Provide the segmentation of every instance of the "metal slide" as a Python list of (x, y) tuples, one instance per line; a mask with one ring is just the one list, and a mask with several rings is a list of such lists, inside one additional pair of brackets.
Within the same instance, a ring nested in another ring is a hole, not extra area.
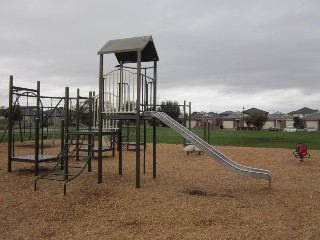
[(142, 116), (149, 117), (154, 117), (158, 119), (167, 125), (186, 139), (192, 143), (201, 150), (210, 156), (225, 167), (230, 170), (240, 175), (245, 176), (256, 178), (269, 180), (269, 188), (271, 185), (271, 172), (268, 170), (253, 168), (244, 166), (237, 163), (233, 161), (222, 153), (207, 143), (202, 139), (177, 122), (165, 113), (161, 112), (157, 112), (153, 111), (154, 112), (145, 112)]

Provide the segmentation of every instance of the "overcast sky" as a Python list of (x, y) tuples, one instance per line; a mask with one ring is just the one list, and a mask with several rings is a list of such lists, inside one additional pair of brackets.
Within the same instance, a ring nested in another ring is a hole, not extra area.
[[(79, 87), (82, 94), (87, 96), (89, 90), (98, 90), (98, 51), (108, 40), (131, 37), (152, 35), (160, 60), (158, 64), (158, 101), (175, 100), (182, 104), (184, 100), (191, 102), (193, 111), (209, 111), (220, 112), (228, 110), (236, 111), (255, 107), (272, 113), (276, 111), (289, 112), (306, 106), (313, 109), (320, 109), (320, 0), (229, 0), (219, 1), (211, 0), (185, 1), (164, 0), (160, 1), (134, 0), (113, 1), (99, 0), (20, 0), (0, 0), (0, 106), (8, 106), (8, 83), (9, 75), (14, 75), (14, 85), (35, 88), (37, 79), (41, 81), (41, 95), (64, 96), (64, 87), (69, 86), (72, 93)], [(111, 67), (117, 64), (114, 56), (108, 56), (106, 61)]]

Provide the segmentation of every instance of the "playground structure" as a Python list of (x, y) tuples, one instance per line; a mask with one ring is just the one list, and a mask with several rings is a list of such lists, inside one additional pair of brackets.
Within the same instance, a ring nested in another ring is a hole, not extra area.
[[(153, 40), (151, 36), (144, 36), (131, 38), (112, 40), (108, 42), (98, 51), (99, 59), (99, 94), (90, 93), (88, 100), (91, 115), (93, 122), (87, 131), (79, 130), (79, 123), (74, 131), (70, 131), (68, 127), (76, 116), (72, 119), (68, 116), (69, 104), (69, 91), (66, 87), (64, 102), (65, 114), (61, 129), (61, 153), (57, 156), (47, 156), (39, 154), (39, 129), (46, 122), (40, 119), (40, 81), (36, 90), (15, 87), (11, 84), (9, 104), (12, 107), (12, 93), (20, 91), (36, 92), (37, 103), (35, 121), (35, 130), (36, 142), (34, 157), (14, 157), (12, 145), (13, 108), (10, 112), (9, 126), (8, 157), (8, 171), (11, 172), (11, 163), (15, 161), (30, 162), (34, 163), (36, 175), (38, 174), (38, 164), (43, 161), (57, 161), (57, 165), (46, 174), (37, 178), (35, 182), (35, 191), (37, 187), (37, 182), (41, 179), (64, 181), (64, 191), (66, 195), (66, 184), (81, 174), (87, 166), (91, 172), (91, 159), (93, 152), (97, 152), (98, 170), (98, 183), (103, 182), (102, 169), (105, 135), (111, 135), (113, 144), (116, 139), (119, 156), (119, 175), (122, 175), (122, 157), (123, 133), (131, 122), (135, 129), (135, 141), (127, 141), (127, 146), (131, 145), (135, 146), (136, 161), (135, 166), (136, 179), (135, 184), (136, 188), (140, 188), (141, 160), (141, 145), (144, 145), (144, 157), (143, 166), (145, 174), (146, 161), (145, 157), (146, 145), (146, 125), (147, 121), (151, 122), (152, 130), (152, 174), (155, 179), (157, 175), (157, 169), (156, 120), (159, 120), (171, 128), (192, 144), (200, 151), (207, 154), (228, 169), (240, 175), (269, 180), (271, 186), (271, 171), (248, 167), (238, 164), (217, 150), (209, 144), (163, 112), (157, 112), (157, 63), (159, 59)], [(104, 72), (104, 54), (114, 54), (119, 64), (116, 69), (108, 73)], [(69, 160), (75, 156), (85, 158), (85, 163), (77, 173), (70, 174), (69, 170), (78, 167), (69, 165)], [(142, 122), (144, 126), (144, 140), (141, 141), (140, 131)], [(142, 66), (142, 63), (152, 62), (154, 66)], [(98, 146), (94, 146), (95, 137), (98, 141)], [(136, 67), (129, 66), (125, 64), (136, 64)], [(85, 152), (81, 157), (78, 152)], [(57, 173), (56, 170), (62, 170), (62, 173)], [(79, 102), (77, 102), (77, 110), (79, 110)], [(74, 150), (69, 150), (72, 145)], [(184, 104), (184, 112), (187, 105)], [(189, 103), (189, 113), (191, 108)]]
[[(91, 172), (91, 158), (94, 146), (94, 133), (83, 133), (79, 135), (80, 129), (80, 113), (85, 104), (89, 104), (89, 115), (92, 115), (92, 93), (90, 92), (89, 97), (81, 97), (79, 89), (77, 89), (77, 97), (69, 97), (69, 87), (65, 88), (65, 97), (52, 97), (40, 95), (40, 83), (38, 80), (36, 89), (26, 88), (13, 85), (13, 76), (10, 76), (9, 85), (9, 114), (8, 123), (8, 172), (12, 172), (12, 166), (13, 162), (22, 162), (34, 164), (34, 172), (37, 177), (39, 173), (39, 164), (47, 162), (57, 162), (53, 169), (47, 173), (37, 178), (35, 184), (35, 190), (37, 181), (41, 179), (55, 180), (64, 182), (64, 191), (66, 194), (66, 184), (77, 177), (88, 167), (88, 171)], [(52, 122), (54, 127), (52, 133), (52, 146), (54, 146), (55, 129), (57, 120), (57, 111), (61, 120), (60, 126), (61, 136), (61, 148), (60, 153), (53, 155), (48, 155), (44, 153), (45, 149), (44, 140), (48, 138), (49, 131), (48, 128), (48, 122)], [(27, 151), (30, 154), (17, 156), (15, 154), (16, 141), (15, 139), (16, 131), (15, 126), (17, 123), (21, 142), (28, 139), (28, 144), (31, 148), (31, 152)], [(27, 111), (29, 131), (25, 131), (25, 124), (24, 120)], [(74, 159), (78, 162), (76, 167), (69, 164), (69, 159)], [(50, 106), (45, 106), (44, 101), (49, 99), (51, 102)], [(19, 117), (19, 111), (22, 109), (27, 110)], [(75, 125), (75, 131), (71, 130), (70, 125)], [(72, 107), (72, 101), (76, 101), (75, 108)], [(21, 118), (24, 119), (21, 125)], [(55, 99), (55, 104), (52, 103)], [(93, 117), (89, 116), (90, 120)]]
[[(102, 97), (99, 97), (98, 112), (98, 116), (102, 119), (112, 120), (115, 119), (119, 121), (133, 119), (136, 123), (136, 187), (140, 188), (140, 124), (141, 120), (148, 119), (152, 119), (153, 133), (153, 177), (156, 178), (156, 119), (160, 120), (208, 155), (230, 170), (240, 175), (269, 180), (269, 187), (271, 183), (271, 175), (270, 171), (266, 170), (247, 167), (236, 163), (223, 154), (199, 137), (164, 113), (156, 111), (157, 75), (157, 62), (159, 59), (153, 40), (151, 36), (140, 37), (112, 40), (110, 41), (98, 51), (100, 57), (99, 74), (99, 96), (116, 96), (118, 106), (118, 110), (111, 115), (105, 114), (106, 104), (111, 102), (110, 97), (104, 103)], [(120, 78), (112, 84), (110, 80), (105, 81), (103, 54), (114, 54), (119, 62), (120, 74)], [(123, 74), (121, 71), (126, 63), (136, 63), (136, 72), (137, 80), (133, 88), (123, 81)], [(142, 62), (153, 62), (153, 78), (148, 77), (142, 73)], [(134, 109), (129, 107), (128, 101), (130, 89), (135, 89), (136, 94), (131, 93), (130, 96), (135, 96), (134, 102), (136, 103)], [(102, 182), (102, 155), (99, 151), (98, 176), (98, 182)], [(143, 92), (143, 82), (144, 77), (151, 80), (145, 86), (151, 85), (153, 91), (149, 94), (147, 86)], [(103, 132), (103, 121), (99, 120), (99, 132)], [(102, 137), (99, 135), (99, 149), (102, 149)], [(104, 92), (105, 89), (113, 90), (110, 92)], [(148, 99), (154, 100), (148, 103)], [(114, 109), (117, 107), (112, 105)], [(118, 128), (121, 132), (121, 127)], [(124, 105), (128, 106), (123, 108)]]
[(295, 151), (293, 153), (294, 156), (299, 159), (299, 161), (303, 162), (305, 158), (310, 158), (310, 153), (308, 153), (307, 146), (305, 144), (301, 143), (297, 143), (295, 149)]

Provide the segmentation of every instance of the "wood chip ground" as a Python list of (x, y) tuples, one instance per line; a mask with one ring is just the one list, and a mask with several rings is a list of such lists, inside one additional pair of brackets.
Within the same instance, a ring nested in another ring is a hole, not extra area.
[[(7, 173), (7, 144), (0, 144), (0, 239), (320, 239), (320, 151), (310, 150), (311, 158), (300, 162), (292, 156), (293, 150), (256, 148), (220, 147), (218, 149), (235, 161), (243, 165), (271, 170), (273, 176), (271, 189), (267, 181), (237, 175), (223, 167), (206, 155), (194, 153), (187, 155), (181, 145), (157, 144), (157, 179), (152, 178), (152, 146), (148, 144), (146, 155), (146, 173), (143, 175), (143, 152), (141, 152), (141, 189), (135, 188), (135, 151), (124, 151), (123, 162), (123, 176), (118, 176), (118, 152), (114, 158), (107, 152), (103, 160), (103, 183), (97, 184), (97, 160), (93, 159), (93, 171), (84, 173), (68, 185), (67, 193), (64, 197), (62, 186), (54, 182), (41, 181), (37, 191), (32, 190), (35, 178), (32, 164), (13, 162), (13, 172)], [(26, 155), (33, 151), (27, 142), (16, 148), (16, 154)], [(40, 166), (41, 174), (48, 170), (53, 164), (43, 162)], [(45, 152), (49, 154), (58, 154), (60, 147), (46, 148)]]

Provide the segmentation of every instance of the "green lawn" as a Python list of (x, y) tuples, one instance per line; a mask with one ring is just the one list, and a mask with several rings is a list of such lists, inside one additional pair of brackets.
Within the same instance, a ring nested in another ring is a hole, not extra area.
[[(303, 132), (289, 133), (285, 132), (255, 131), (238, 131), (216, 130), (210, 130), (210, 144), (220, 146), (228, 146), (251, 147), (279, 148), (293, 149), (297, 143), (301, 142), (307, 145), (309, 149), (320, 149), (320, 132), (309, 132), (311, 133)], [(183, 138), (171, 129), (166, 127), (157, 127), (157, 143), (183, 143)], [(204, 131), (200, 129), (192, 130), (192, 131), (203, 139), (204, 137)], [(151, 128), (148, 128), (147, 133), (147, 142), (151, 142), (152, 130)]]
[[(251, 147), (278, 148), (294, 149), (297, 142), (301, 142), (307, 145), (309, 149), (316, 149), (320, 150), (320, 132), (298, 132), (294, 133), (280, 132), (258, 131), (238, 131), (216, 130), (210, 130), (210, 144), (220, 146), (228, 146)], [(171, 129), (167, 127), (157, 127), (157, 143), (182, 144), (183, 142), (183, 138)], [(152, 127), (148, 126), (146, 135), (148, 144), (152, 142)], [(204, 135), (204, 131), (200, 129), (194, 129), (193, 132), (202, 138)], [(130, 133), (130, 137), (129, 141), (135, 142), (135, 134)], [(141, 140), (143, 140), (143, 125), (141, 128)], [(16, 137), (16, 141), (20, 141), (20, 137), (17, 132)], [(56, 139), (60, 137), (59, 130), (55, 135)], [(50, 132), (46, 139), (52, 139)], [(4, 142), (7, 142), (5, 135)]]

